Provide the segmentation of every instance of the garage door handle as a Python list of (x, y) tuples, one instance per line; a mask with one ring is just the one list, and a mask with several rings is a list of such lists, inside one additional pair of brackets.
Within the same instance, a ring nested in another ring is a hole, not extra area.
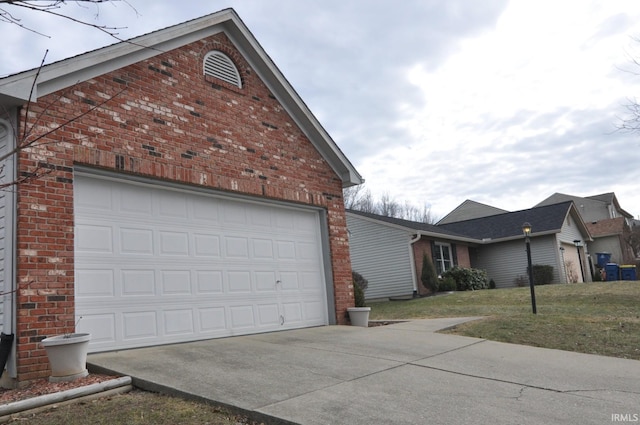
[(280, 315), (280, 324), (281, 326), (284, 325), (284, 320), (285, 322), (284, 316)]

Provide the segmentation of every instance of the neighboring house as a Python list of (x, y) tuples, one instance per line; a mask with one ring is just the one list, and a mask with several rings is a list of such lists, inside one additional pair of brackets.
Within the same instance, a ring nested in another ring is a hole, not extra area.
[(597, 264), (597, 253), (603, 253), (610, 254), (609, 261), (620, 264), (635, 264), (635, 257), (631, 245), (628, 243), (631, 232), (631, 228), (627, 223), (624, 217), (615, 217), (617, 218), (605, 219), (586, 223), (594, 241), (589, 244), (589, 250), (594, 258), (593, 262)]
[[(531, 244), (532, 264), (549, 265), (553, 267), (555, 283), (591, 281), (591, 274), (585, 242), (591, 241), (591, 235), (572, 201), (557, 204), (537, 207), (531, 209), (494, 215), (440, 225), (439, 228), (481, 241), (481, 245), (474, 249), (470, 249), (471, 267), (487, 270), (489, 278), (495, 281), (497, 287), (507, 287), (514, 286), (518, 278), (527, 279), (527, 262), (522, 224), (528, 222), (532, 227)], [(579, 241), (577, 247), (574, 241)]]
[(466, 200), (440, 220), (437, 224), (438, 225), (484, 217), (500, 214), (507, 213), (508, 211), (471, 200)]
[(432, 260), (439, 274), (453, 266), (470, 267), (469, 246), (476, 246), (479, 241), (446, 230), (433, 225), (394, 218), (347, 209), (347, 225), (349, 232), (350, 251), (353, 270), (363, 275), (368, 281), (368, 287), (365, 293), (366, 299), (402, 298), (429, 293), (420, 280), (422, 268), (423, 254)]
[(39, 341), (48, 336), (76, 331), (92, 333), (90, 352), (96, 352), (346, 322), (346, 308), (353, 305), (347, 229), (342, 194), (344, 188), (364, 181), (233, 10), (229, 9), (42, 67), (34, 85), (32, 104), (27, 108), (37, 69), (0, 78), (0, 150), (8, 153), (25, 132), (33, 137), (60, 126), (71, 117), (79, 117), (3, 163), (4, 182), (43, 169), (44, 175), (21, 183), (0, 198), (3, 245), (2, 258), (4, 296), (4, 332), (16, 334), (16, 344), (8, 365), (9, 375), (21, 382), (48, 376), (48, 361)]
[(573, 201), (583, 220), (588, 226), (594, 240), (590, 245), (589, 250), (592, 255), (591, 261), (597, 263), (596, 253), (611, 253), (611, 261), (620, 264), (635, 264), (635, 256), (628, 241), (629, 234), (634, 222), (633, 216), (621, 207), (614, 192), (585, 197), (581, 197), (559, 193), (555, 193), (541, 202), (537, 206), (549, 205), (560, 202)]

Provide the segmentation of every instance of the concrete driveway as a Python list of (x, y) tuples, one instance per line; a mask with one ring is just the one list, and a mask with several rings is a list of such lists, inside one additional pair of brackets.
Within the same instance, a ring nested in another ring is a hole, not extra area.
[(439, 334), (434, 331), (466, 321), (471, 318), (420, 320), (369, 328), (329, 326), (89, 355), (88, 362), (93, 370), (107, 370), (131, 376), (137, 387), (208, 400), (237, 409), (258, 420), (275, 423), (320, 424), (606, 424), (618, 422), (640, 421), (640, 361), (628, 360), (493, 342), (481, 339)]

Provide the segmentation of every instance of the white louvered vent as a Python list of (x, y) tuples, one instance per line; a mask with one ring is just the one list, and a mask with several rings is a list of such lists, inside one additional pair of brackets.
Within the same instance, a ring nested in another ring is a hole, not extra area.
[(234, 64), (228, 56), (219, 51), (212, 51), (207, 53), (204, 59), (204, 74), (207, 76), (214, 77), (222, 80), (237, 87), (242, 88), (242, 83), (239, 72)]

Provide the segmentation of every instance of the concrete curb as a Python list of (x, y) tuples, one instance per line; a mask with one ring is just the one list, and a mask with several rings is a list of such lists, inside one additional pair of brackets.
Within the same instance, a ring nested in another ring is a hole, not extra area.
[(59, 392), (35, 397), (10, 403), (4, 405), (0, 405), (0, 423), (4, 423), (11, 419), (14, 414), (28, 411), (43, 410), (53, 405), (59, 405), (68, 404), (72, 402), (127, 392), (132, 389), (132, 378), (128, 376), (119, 378)]

